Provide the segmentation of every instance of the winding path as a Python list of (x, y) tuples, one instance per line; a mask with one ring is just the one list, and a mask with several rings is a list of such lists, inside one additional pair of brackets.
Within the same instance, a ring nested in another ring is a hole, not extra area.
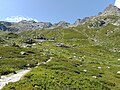
[[(18, 74), (14, 74), (5, 76), (1, 76), (0, 81), (0, 90), (2, 90), (3, 87), (10, 82), (16, 82), (20, 80), (23, 76), (29, 72), (30, 72), (31, 69), (26, 69), (28, 70), (21, 70), (18, 72), (16, 73)], [(49, 59), (45, 62), (37, 63), (39, 64), (35, 67), (36, 69), (39, 65), (43, 64), (46, 64), (52, 60), (52, 57), (49, 58), (51, 59)]]
[(20, 80), (21, 78), (22, 77), (31, 70), (22, 70), (20, 71), (16, 74), (15, 74), (8, 76), (1, 76), (0, 83), (0, 90), (7, 84), (10, 82), (16, 82)]

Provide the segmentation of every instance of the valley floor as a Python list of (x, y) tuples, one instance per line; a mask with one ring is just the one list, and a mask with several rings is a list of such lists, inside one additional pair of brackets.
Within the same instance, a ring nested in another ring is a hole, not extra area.
[[(2, 76), (1, 83), (0, 83), (3, 87), (6, 83), (7, 85), (1, 90), (120, 90), (120, 28), (119, 26), (115, 26), (111, 24), (109, 24), (106, 26), (95, 28), (90, 28), (86, 25), (70, 28), (65, 28), (47, 29), (37, 30), (25, 31), (18, 33), (11, 33), (1, 32), (0, 35), (1, 35), (0, 42), (1, 42), (0, 47), (0, 75)], [(6, 77), (3, 76), (7, 75), (16, 71), (21, 70), (21, 69), (26, 71), (23, 71), (17, 73), (17, 74)], [(41, 42), (40, 43), (41, 38), (46, 40)], [(32, 70), (29, 70), (31, 71), (25, 69), (32, 68)], [(9, 82), (13, 82), (14, 83), (7, 83)], [(19, 79), (22, 77), (21, 81)]]

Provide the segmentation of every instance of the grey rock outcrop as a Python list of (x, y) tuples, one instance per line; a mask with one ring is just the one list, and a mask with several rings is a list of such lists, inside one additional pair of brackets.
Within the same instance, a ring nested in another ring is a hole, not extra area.
[(74, 24), (76, 26), (80, 25), (81, 23), (81, 19), (77, 19)]
[(120, 9), (119, 8), (115, 6), (110, 4), (104, 11), (99, 13), (97, 16), (87, 17), (84, 18), (80, 20), (79, 18), (74, 24), (75, 26), (86, 23), (86, 22), (90, 24), (89, 25), (88, 27), (92, 28), (96, 28), (100, 27), (105, 26), (109, 23), (113, 24), (114, 25), (119, 26), (120, 24)]
[(70, 23), (64, 21), (60, 21), (60, 22), (54, 24), (53, 27), (65, 27), (63, 28), (69, 27)]
[(11, 26), (13, 24), (10, 22), (0, 21), (0, 24), (2, 24), (6, 26)]
[(0, 23), (0, 30), (6, 31), (7, 29), (5, 25)]
[(119, 8), (115, 6), (110, 4), (103, 12), (101, 15), (101, 16), (112, 15), (120, 16), (120, 9)]
[(95, 17), (91, 16), (93, 17), (86, 17), (82, 19), (77, 19), (73, 25), (77, 26), (85, 23), (93, 19)]
[(7, 31), (17, 31), (30, 30), (39, 29), (44, 28), (48, 28), (52, 26), (53, 25), (49, 22), (36, 22), (32, 20), (29, 21), (23, 20), (17, 23), (13, 22), (15, 23), (11, 22), (7, 22), (3, 21), (0, 22), (0, 30)]
[(13, 22), (10, 22), (0, 21), (0, 30), (7, 31), (18, 31), (29, 30), (33, 30), (45, 28), (53, 28), (62, 27), (64, 28), (73, 27), (83, 24), (88, 23), (90, 28), (91, 26), (92, 28), (97, 27), (105, 26), (109, 23), (113, 23), (111, 24), (118, 26), (120, 25), (120, 9), (113, 5), (109, 5), (103, 12), (101, 12), (96, 16), (86, 17), (82, 19), (77, 19), (74, 24), (70, 24), (70, 23), (64, 21), (60, 21), (59, 23), (52, 24), (49, 22), (36, 22), (32, 20), (29, 21), (23, 20), (17, 23)]
[(14, 26), (17, 26), (19, 30), (31, 30), (35, 29), (48, 28), (52, 26), (52, 24), (48, 22), (36, 22), (32, 20), (33, 21), (28, 21), (24, 20), (22, 21), (21, 21), (17, 23), (14, 24)]

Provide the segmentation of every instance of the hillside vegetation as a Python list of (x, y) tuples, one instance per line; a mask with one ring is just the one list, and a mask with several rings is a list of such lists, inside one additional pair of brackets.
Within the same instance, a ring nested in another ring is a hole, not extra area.
[(109, 5), (102, 14), (101, 12), (98, 16), (88, 17), (83, 19), (79, 19), (72, 25), (66, 22), (62, 21), (58, 23), (53, 25), (49, 23), (43, 23), (31, 21), (22, 21), (17, 23), (13, 23), (1, 21), (0, 24), (0, 76), (11, 74), (11, 73), (16, 74), (18, 70), (25, 69), (30, 69), (32, 70), (23, 77), (22, 77), (20, 81), (14, 83), (10, 83), (1, 90), (120, 90), (120, 9), (112, 5)]
[[(52, 29), (41, 29), (35, 30), (25, 31), (18, 33), (16, 33), (0, 32), (0, 43), (1, 41), (0, 50), (0, 75), (6, 75), (10, 73), (14, 73), (17, 70), (31, 68), (33, 68), (30, 72), (24, 76), (21, 80), (15, 83), (10, 83), (3, 88), (3, 90), (120, 90), (120, 34), (120, 26), (113, 25), (112, 23), (108, 23), (108, 24), (104, 26), (100, 26), (98, 25), (94, 27), (91, 26), (92, 22), (90, 22), (85, 24), (77, 26), (78, 27), (64, 28), (60, 27)], [(39, 63), (45, 61), (46, 61), (52, 57), (52, 59), (49, 63), (45, 64), (41, 64), (36, 68), (34, 68)]]

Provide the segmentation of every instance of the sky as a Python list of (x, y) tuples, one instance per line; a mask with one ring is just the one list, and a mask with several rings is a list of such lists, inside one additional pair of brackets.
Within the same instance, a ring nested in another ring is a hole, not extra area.
[(120, 0), (116, 0), (114, 5), (118, 7), (119, 9), (120, 7)]
[(15, 22), (23, 19), (28, 20), (33, 20), (43, 22), (47, 22), (56, 23), (60, 21), (66, 21), (72, 23), (74, 23), (75, 20), (85, 18), (83, 17), (94, 16), (98, 14), (98, 13), (103, 11), (109, 4), (113, 4), (114, 5), (115, 0), (0, 0), (0, 20), (12, 21)]

